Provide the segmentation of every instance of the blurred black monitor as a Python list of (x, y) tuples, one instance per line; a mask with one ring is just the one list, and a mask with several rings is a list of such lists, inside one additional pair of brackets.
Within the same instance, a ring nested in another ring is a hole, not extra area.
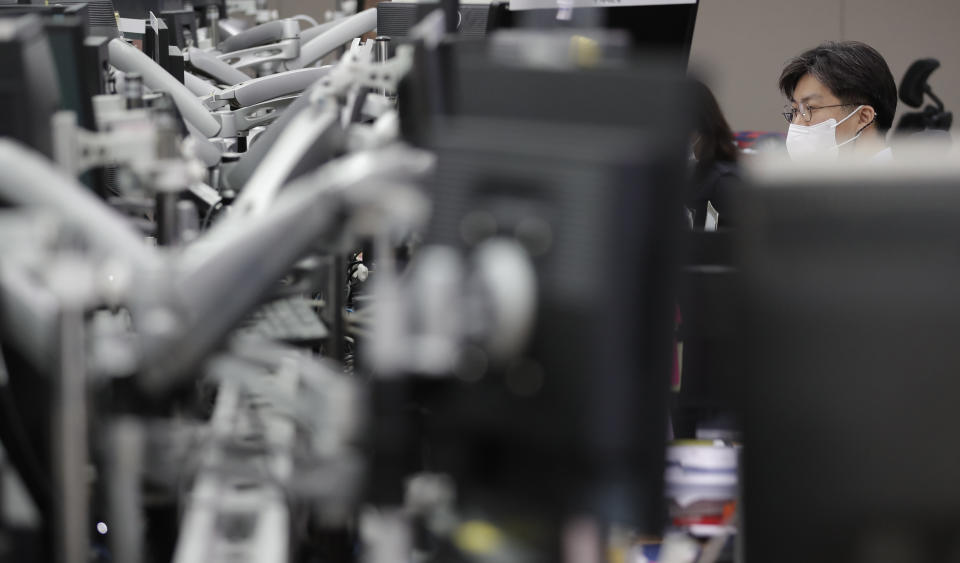
[[(431, 12), (442, 7), (439, 1), (415, 2), (404, 1), (400, 2), (390, 1), (377, 3), (377, 34), (401, 40), (408, 37), (412, 28)], [(482, 38), (500, 22), (506, 21), (508, 9), (506, 2), (460, 4), (458, 14), (457, 30), (459, 35), (468, 38)]]
[(165, 21), (156, 17), (153, 12), (149, 12), (146, 22), (143, 49), (144, 53), (165, 69), (169, 70), (170, 62), (170, 55), (169, 51), (170, 41), (170, 33)]
[(114, 0), (114, 2), (117, 12), (121, 18), (148, 20), (150, 13), (158, 14), (164, 11), (180, 10), (184, 9), (184, 0)]
[[(678, 186), (684, 169), (685, 82), (680, 76), (651, 67), (548, 71), (505, 66), (479, 58), (463, 69), (513, 105), (504, 109), (467, 101), (469, 88), (461, 92), (462, 110), (441, 119), (433, 135), (439, 163), (432, 185), (433, 219), (426, 241), (469, 250), (500, 236), (527, 248), (538, 278), (537, 318), (533, 339), (523, 358), (507, 366), (493, 366), (479, 382), (457, 384), (425, 408), (432, 414), (425, 423), (433, 466), (454, 475), (465, 506), (495, 511), (515, 523), (536, 521), (543, 535), (531, 542), (544, 561), (559, 561), (557, 537), (546, 530), (574, 514), (590, 514), (605, 522), (620, 522), (651, 533), (662, 532), (664, 451), (667, 429), (667, 392), (670, 373), (677, 241), (681, 215)], [(559, 89), (579, 92), (586, 97), (605, 95), (613, 83), (632, 93), (633, 104), (622, 109), (607, 103), (596, 107), (548, 100)]]
[(960, 394), (960, 347), (956, 346), (960, 328), (960, 232), (960, 168), (934, 163), (905, 169), (862, 169), (830, 172), (779, 166), (758, 176), (742, 197), (743, 223), (738, 222), (738, 251), (742, 257), (746, 383), (744, 470), (747, 561), (877, 563), (900, 561), (960, 561), (960, 450), (952, 446), (960, 420), (955, 398)]
[[(587, 125), (642, 128), (652, 123), (660, 123), (660, 119), (645, 108), (640, 89), (649, 87), (641, 72), (653, 68), (660, 72), (672, 72), (663, 61), (635, 61), (626, 56), (599, 61), (590, 68), (581, 68), (568, 48), (554, 65), (552, 60), (543, 65), (536, 59), (525, 59), (503, 54), (495, 40), (485, 43), (475, 42), (463, 43), (454, 51), (455, 62), (451, 65), (448, 110), (450, 115), (562, 122)], [(608, 45), (625, 44), (623, 34), (618, 32), (598, 31), (594, 42)], [(565, 45), (569, 45), (569, 39), (582, 34), (561, 32)], [(554, 44), (553, 37), (544, 37), (550, 46)], [(536, 37), (526, 36), (534, 42)], [(499, 95), (488, 95), (492, 91)]]
[[(557, 29), (535, 33), (525, 30), (506, 30), (481, 41), (467, 39), (442, 43), (434, 50), (417, 46), (415, 66), (400, 85), (399, 108), (402, 136), (416, 146), (430, 146), (431, 130), (444, 115), (464, 115), (513, 118), (565, 115), (571, 120), (619, 125), (622, 120), (646, 119), (642, 111), (635, 111), (636, 92), (631, 90), (631, 73), (622, 74), (619, 69), (639, 64), (629, 47), (629, 38), (624, 31), (599, 29), (579, 30)], [(596, 100), (584, 96), (582, 90), (568, 88), (569, 70), (581, 67), (580, 52), (572, 45), (586, 45), (594, 72), (589, 76), (596, 81)], [(501, 84), (507, 75), (512, 87), (504, 91), (490, 90), (489, 84)], [(649, 57), (644, 64), (660, 66), (672, 65), (671, 61)], [(487, 60), (497, 62), (495, 69)]]
[(119, 29), (113, 1), (109, 0), (59, 0), (55, 2), (50, 2), (43, 8), (54, 8), (58, 6), (67, 7), (77, 5), (86, 5), (86, 14), (89, 36), (105, 37), (110, 39), (119, 37)]
[[(517, 4), (502, 1), (486, 3), (460, 3), (457, 27), (459, 37), (479, 39), (494, 31), (507, 28), (556, 29), (587, 29), (596, 28), (622, 30), (628, 34), (634, 49), (655, 54), (661, 57), (668, 56), (686, 66), (689, 56), (698, 8), (698, 0), (678, 0), (671, 2), (632, 6), (621, 3), (615, 7), (581, 7), (575, 3), (568, 20), (559, 20), (557, 3), (552, 0), (530, 0)], [(432, 11), (441, 8), (441, 2), (382, 2), (377, 5), (377, 33), (395, 38), (406, 38), (413, 27)]]
[(176, 45), (180, 50), (184, 50), (189, 46), (196, 46), (197, 42), (197, 16), (195, 11), (191, 9), (184, 9), (182, 10), (173, 10), (161, 12), (160, 17), (165, 21), (170, 33), (170, 39), (171, 45)]
[(43, 24), (50, 46), (57, 72), (61, 105), (61, 109), (74, 111), (81, 126), (91, 130), (96, 129), (92, 103), (93, 96), (105, 93), (106, 37), (88, 37), (89, 23), (88, 4), (75, 4), (42, 6), (32, 5), (0, 6), (0, 17), (14, 17), (22, 14), (35, 13), (42, 16)]
[[(209, 27), (209, 22), (207, 16), (207, 12), (211, 6), (215, 6), (218, 12), (218, 16), (221, 20), (227, 17), (226, 0), (193, 0), (192, 5), (194, 10), (197, 15), (199, 27)], [(180, 9), (171, 7), (165, 7), (165, 10)]]
[(51, 118), (60, 105), (59, 88), (56, 68), (41, 16), (33, 14), (0, 19), (0, 68), (4, 68), (3, 79), (0, 83), (0, 107), (6, 108), (6, 117), (0, 121), (0, 135), (13, 138), (51, 157), (53, 147)]
[(71, 17), (79, 19), (85, 28), (89, 25), (89, 6), (85, 3), (59, 4), (49, 5), (27, 4), (0, 4), (0, 16), (7, 17), (11, 17), (33, 13), (46, 17), (46, 21), (56, 21), (57, 17)]
[(736, 401), (741, 371), (739, 348), (739, 309), (737, 305), (737, 267), (735, 263), (732, 232), (728, 230), (715, 231), (689, 230), (683, 236), (681, 276), (678, 286), (679, 340), (682, 344), (679, 367), (680, 380), (671, 411), (675, 437), (679, 439), (696, 438), (701, 430), (704, 437), (739, 436), (739, 415)]
[(182, 83), (184, 79), (184, 68), (185, 64), (182, 52), (176, 44), (176, 36), (171, 31), (167, 23), (166, 19), (156, 16), (153, 12), (149, 12), (145, 22), (142, 48), (145, 54), (152, 59), (171, 75), (178, 79)]
[(543, 29), (560, 28), (603, 28), (627, 31), (635, 50), (670, 58), (685, 67), (688, 61), (698, 9), (698, 0), (677, 0), (669, 2), (654, 2), (649, 5), (638, 5), (646, 3), (617, 2), (613, 7), (596, 7), (596, 4), (615, 4), (598, 2), (589, 7), (575, 1), (569, 19), (564, 20), (558, 19), (558, 8), (555, 0), (520, 0), (533, 9), (517, 9), (516, 0), (511, 5), (510, 20), (502, 23), (502, 27), (518, 27)]

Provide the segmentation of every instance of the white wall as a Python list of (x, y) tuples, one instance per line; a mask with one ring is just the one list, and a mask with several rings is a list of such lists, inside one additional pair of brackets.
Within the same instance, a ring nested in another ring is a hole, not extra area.
[[(932, 75), (930, 83), (947, 107), (958, 114), (954, 129), (960, 119), (960, 0), (806, 0), (802, 2), (783, 0), (701, 0), (691, 54), (691, 69), (698, 73), (713, 90), (734, 130), (785, 130), (786, 124), (780, 114), (784, 101), (777, 88), (777, 80), (784, 63), (793, 56), (826, 40), (859, 40), (872, 45), (885, 57), (898, 84), (910, 63), (917, 58), (937, 57), (943, 65)], [(906, 106), (899, 103), (897, 119)]]

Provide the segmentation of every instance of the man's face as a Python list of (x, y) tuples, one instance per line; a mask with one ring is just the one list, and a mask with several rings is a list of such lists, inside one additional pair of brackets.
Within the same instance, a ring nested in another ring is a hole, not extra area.
[[(794, 91), (791, 103), (794, 108), (804, 107), (811, 119), (809, 123), (798, 111), (793, 123), (798, 125), (809, 126), (821, 123), (831, 118), (835, 119), (838, 123), (850, 114), (858, 106), (854, 105), (845, 105), (822, 83), (810, 74), (806, 74), (799, 81)], [(836, 132), (837, 144), (841, 143), (853, 137), (860, 128), (860, 121), (855, 115), (838, 125)]]

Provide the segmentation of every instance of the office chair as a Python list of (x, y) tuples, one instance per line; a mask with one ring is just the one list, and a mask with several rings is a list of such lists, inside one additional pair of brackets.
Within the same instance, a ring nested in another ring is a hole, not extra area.
[(907, 113), (902, 116), (896, 127), (896, 134), (906, 134), (927, 131), (949, 131), (953, 117), (952, 112), (947, 111), (941, 99), (934, 94), (928, 81), (933, 72), (941, 65), (937, 59), (929, 58), (916, 60), (907, 70), (899, 86), (899, 99), (908, 106), (914, 108), (919, 108), (923, 105), (925, 94), (933, 101), (933, 105), (928, 105), (921, 111)]

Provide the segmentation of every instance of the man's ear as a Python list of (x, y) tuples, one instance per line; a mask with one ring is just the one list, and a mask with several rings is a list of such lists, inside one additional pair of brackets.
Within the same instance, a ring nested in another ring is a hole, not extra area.
[(874, 108), (872, 106), (866, 105), (859, 111), (858, 127), (864, 127), (874, 121), (876, 117), (876, 113)]

